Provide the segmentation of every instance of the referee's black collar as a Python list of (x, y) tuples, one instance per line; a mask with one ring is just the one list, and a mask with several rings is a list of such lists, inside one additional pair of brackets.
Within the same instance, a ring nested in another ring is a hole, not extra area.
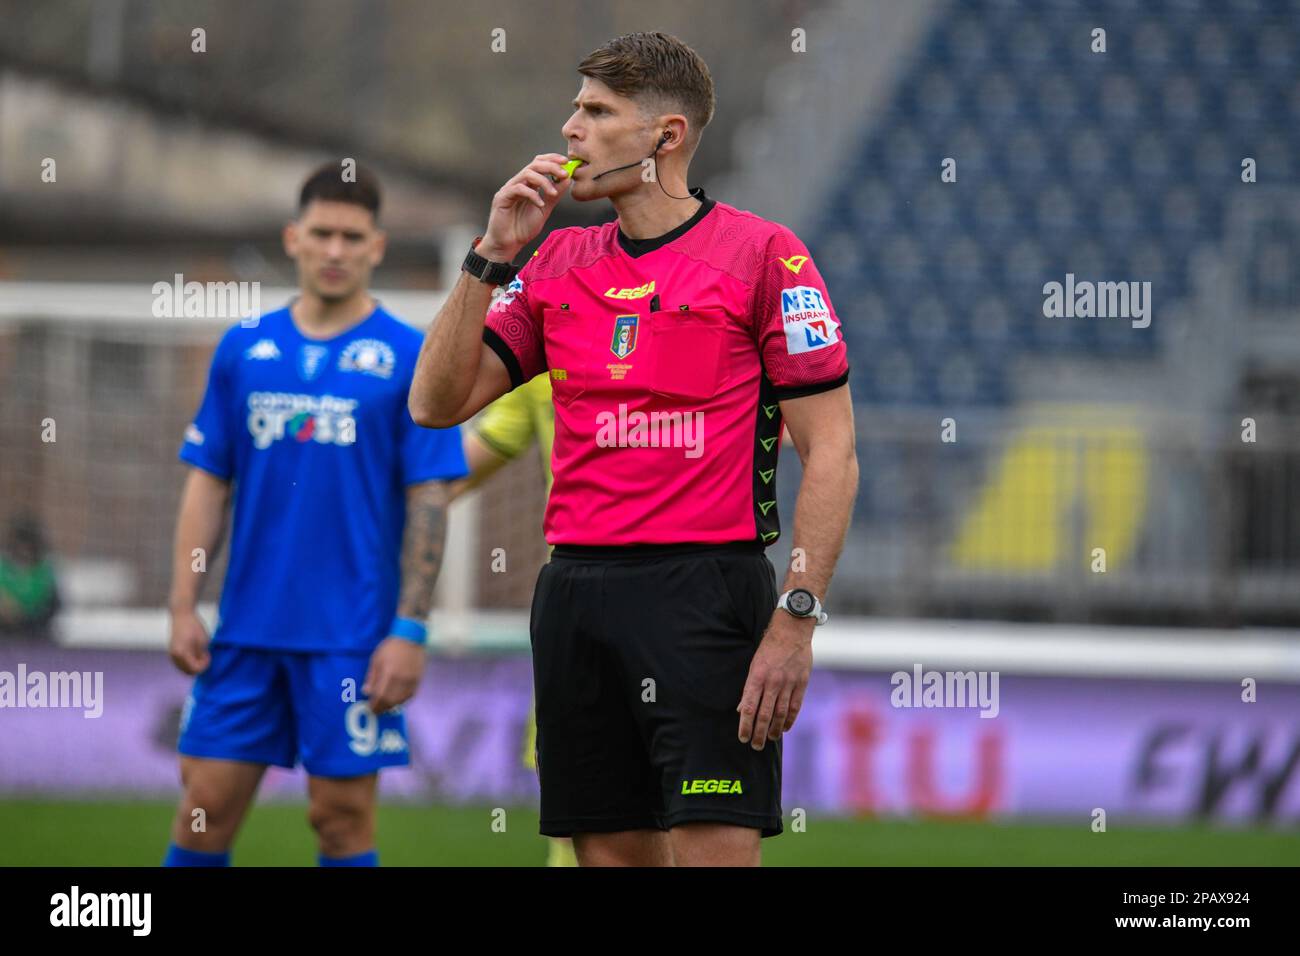
[(689, 195), (701, 202), (701, 206), (692, 217), (670, 231), (660, 236), (641, 240), (632, 239), (623, 232), (620, 225), (617, 231), (617, 239), (620, 245), (629, 256), (635, 258), (655, 250), (682, 236), (701, 220), (714, 206), (716, 201), (706, 196), (703, 187), (695, 187), (688, 191)]

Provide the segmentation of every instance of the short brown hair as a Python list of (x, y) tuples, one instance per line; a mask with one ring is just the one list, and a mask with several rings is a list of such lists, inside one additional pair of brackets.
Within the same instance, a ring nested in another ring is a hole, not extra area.
[(374, 218), (378, 220), (381, 202), (381, 193), (378, 180), (372, 172), (361, 166), (355, 166), (355, 177), (351, 180), (344, 181), (342, 174), (342, 161), (331, 161), (317, 168), (302, 185), (299, 197), (299, 214), (314, 200), (345, 202), (361, 206), (371, 212)]
[(612, 39), (586, 56), (577, 67), (580, 74), (600, 81), (616, 93), (639, 100), (643, 108), (649, 109), (662, 103), (676, 105), (688, 120), (686, 144), (693, 152), (704, 129), (712, 118), (715, 104), (714, 87), (708, 67), (695, 51), (676, 37), (660, 32), (636, 32)]

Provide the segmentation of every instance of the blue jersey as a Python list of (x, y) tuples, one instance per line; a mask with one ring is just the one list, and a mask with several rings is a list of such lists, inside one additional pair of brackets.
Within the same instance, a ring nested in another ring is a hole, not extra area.
[(368, 652), (386, 636), (398, 603), (406, 485), (437, 479), (457, 479), (467, 472), (458, 428), (425, 430), (414, 423), (406, 407), (422, 336), (378, 307), (363, 322), (333, 338), (319, 341), (302, 336), (286, 308), (263, 316), (255, 327), (233, 327), (224, 335), (213, 358), (205, 397), (180, 449), (181, 460), (234, 483), (233, 518), (228, 567), (213, 644), (315, 652)]

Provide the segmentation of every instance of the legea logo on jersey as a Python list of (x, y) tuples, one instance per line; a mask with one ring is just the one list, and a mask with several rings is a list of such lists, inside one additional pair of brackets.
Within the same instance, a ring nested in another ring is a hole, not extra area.
[(384, 341), (373, 339), (360, 339), (352, 342), (346, 347), (340, 357), (338, 368), (343, 371), (356, 371), (385, 379), (391, 378), (395, 365), (395, 355), (393, 349)]
[(247, 425), (255, 447), (264, 450), (274, 442), (287, 438), (300, 443), (313, 442), (349, 447), (356, 442), (355, 410), (360, 402), (328, 395), (318, 396), (272, 392), (254, 392), (249, 395)]
[(596, 445), (603, 448), (683, 448), (685, 458), (700, 458), (704, 450), (704, 411), (629, 412), (626, 403), (620, 403), (617, 412), (603, 411), (596, 415)]
[(612, 286), (604, 293), (605, 297), (620, 299), (631, 300), (643, 298), (655, 292), (655, 280), (650, 280), (649, 282), (637, 287), (618, 289)]
[(839, 325), (832, 316), (820, 290), (814, 287), (800, 286), (781, 290), (781, 309), (789, 354), (800, 354), (831, 346), (837, 341), (836, 330)]

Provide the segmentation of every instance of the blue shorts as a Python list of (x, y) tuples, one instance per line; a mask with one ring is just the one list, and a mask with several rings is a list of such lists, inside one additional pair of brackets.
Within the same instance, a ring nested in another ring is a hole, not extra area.
[(213, 644), (210, 666), (197, 677), (182, 713), (178, 749), (181, 754), (203, 758), (234, 760), (292, 768), (300, 761), (311, 776), (348, 777), (372, 774), (383, 767), (409, 765), (409, 748), (402, 708), (375, 717), (361, 691), (369, 664), (370, 654), (340, 653), (303, 653)]

